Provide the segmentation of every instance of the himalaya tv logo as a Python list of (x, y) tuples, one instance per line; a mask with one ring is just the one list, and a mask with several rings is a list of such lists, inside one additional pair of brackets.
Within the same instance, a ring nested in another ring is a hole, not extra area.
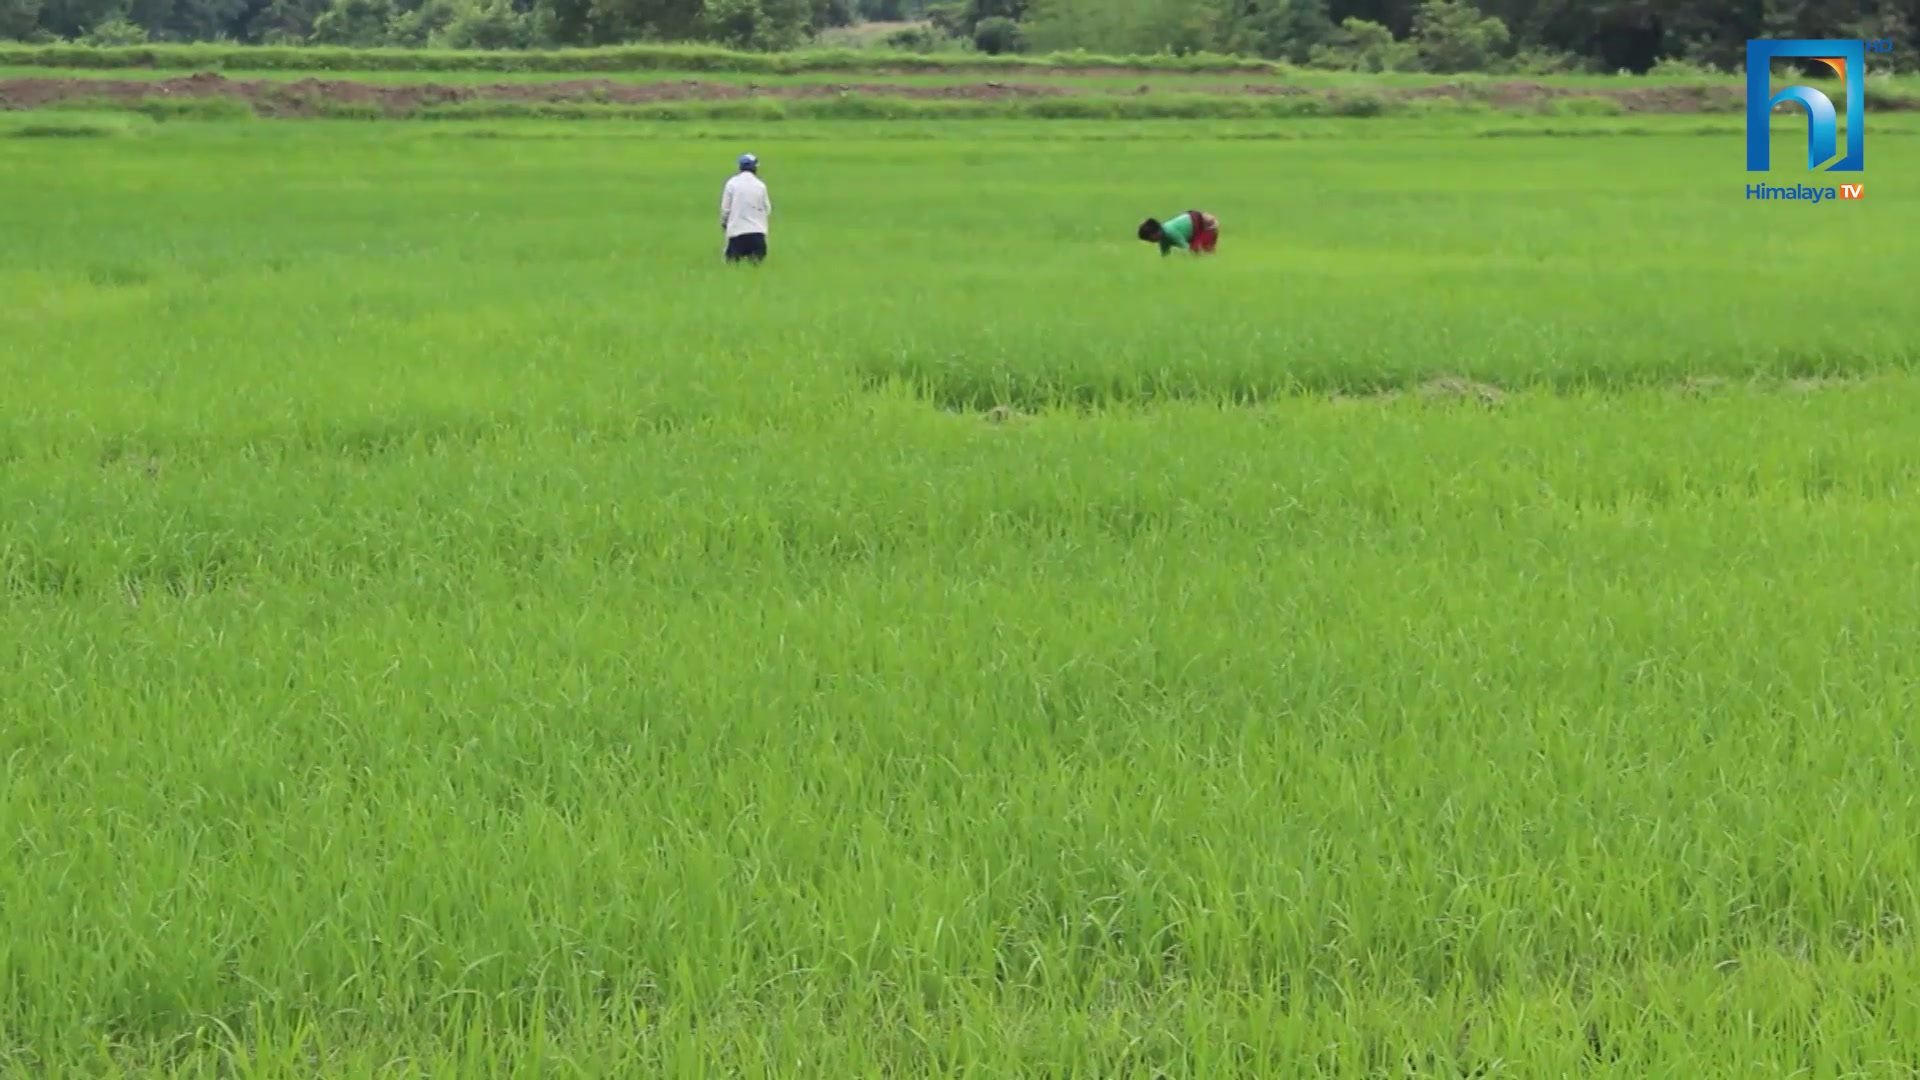
[[(1863, 173), (1866, 54), (1891, 52), (1892, 42), (1885, 40), (1749, 40), (1747, 50), (1747, 169), (1750, 173), (1771, 171), (1771, 120), (1774, 107), (1791, 103), (1801, 105), (1807, 120), (1807, 167), (1810, 172)], [(1772, 91), (1772, 61), (1777, 58), (1811, 59), (1831, 69), (1842, 81), (1846, 101), (1845, 151), (1841, 152), (1837, 111), (1828, 95), (1812, 87), (1796, 85)], [(1803, 183), (1791, 186), (1748, 184), (1747, 199), (1820, 203), (1833, 199), (1859, 200), (1864, 196), (1864, 184), (1812, 185)]]

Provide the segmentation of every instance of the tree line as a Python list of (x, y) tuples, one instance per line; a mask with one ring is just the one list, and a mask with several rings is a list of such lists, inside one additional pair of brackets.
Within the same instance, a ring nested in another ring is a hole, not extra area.
[(1231, 53), (1345, 70), (1459, 72), (1647, 71), (1665, 68), (1735, 70), (1751, 37), (1861, 38), (1891, 43), (1892, 52), (1874, 57), (1876, 67), (1910, 69), (1920, 58), (1920, 9), (1910, 0), (1384, 0), (0, 0), (0, 38), (119, 45), (153, 42), (212, 42), (503, 49), (556, 48), (659, 41), (704, 42), (761, 51), (798, 48), (838, 28), (866, 22), (901, 23), (880, 42), (885, 47), (931, 53), (970, 49), (988, 53), (1085, 51), (1113, 55)]

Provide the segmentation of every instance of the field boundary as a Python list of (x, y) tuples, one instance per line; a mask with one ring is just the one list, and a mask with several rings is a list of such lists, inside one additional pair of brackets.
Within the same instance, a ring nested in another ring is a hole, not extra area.
[(795, 74), (809, 72), (861, 72), (878, 76), (911, 74), (1023, 72), (1036, 73), (1118, 74), (1183, 72), (1270, 75), (1290, 70), (1285, 64), (1253, 58), (1212, 54), (1133, 56), (1109, 56), (1079, 52), (1036, 55), (926, 54), (870, 49), (814, 49), (780, 53), (749, 52), (709, 46), (664, 44), (552, 50), (460, 50), (195, 44), (104, 47), (0, 43), (0, 67), (67, 69), (109, 69), (295, 71), (565, 73), (648, 72)]
[[(972, 117), (1046, 119), (1268, 119), (1490, 112), (1583, 116), (1733, 114), (1744, 107), (1740, 88), (1732, 86), (1647, 86), (1628, 88), (1566, 86), (1534, 81), (1462, 82), (1412, 87), (1378, 86), (1331, 88), (1252, 82), (1157, 90), (1150, 85), (1106, 89), (993, 81), (947, 85), (848, 83), (742, 85), (693, 79), (651, 82), (586, 79), (487, 84), (375, 83), (341, 79), (233, 79), (212, 71), (169, 79), (21, 78), (0, 80), (0, 110), (81, 109), (142, 112), (159, 119), (285, 118), (550, 119), (936, 119)], [(1920, 98), (1882, 92), (1870, 104), (1876, 111), (1920, 110)]]

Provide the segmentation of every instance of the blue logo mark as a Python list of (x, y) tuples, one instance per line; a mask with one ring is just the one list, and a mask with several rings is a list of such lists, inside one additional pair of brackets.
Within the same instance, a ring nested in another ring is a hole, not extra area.
[[(1804, 107), (1808, 122), (1808, 167), (1809, 171), (1864, 172), (1864, 73), (1867, 44), (1860, 40), (1750, 40), (1747, 47), (1747, 171), (1765, 172), (1770, 170), (1771, 113), (1776, 105), (1791, 102)], [(1845, 155), (1839, 155), (1836, 109), (1826, 94), (1807, 86), (1789, 86), (1776, 93), (1771, 90), (1771, 61), (1779, 57), (1814, 59), (1832, 69), (1843, 82), (1847, 111)]]

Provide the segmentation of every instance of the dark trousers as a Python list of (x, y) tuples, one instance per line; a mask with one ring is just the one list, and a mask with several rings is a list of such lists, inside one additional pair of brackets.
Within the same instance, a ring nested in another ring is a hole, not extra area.
[(757, 263), (765, 259), (767, 255), (767, 239), (765, 233), (755, 233), (733, 236), (728, 239), (725, 257), (729, 263), (745, 260)]

